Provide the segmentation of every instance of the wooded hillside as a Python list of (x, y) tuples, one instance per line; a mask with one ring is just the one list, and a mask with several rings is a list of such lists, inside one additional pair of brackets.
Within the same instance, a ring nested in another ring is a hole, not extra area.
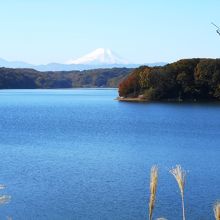
[(124, 68), (100, 69), (89, 70), (81, 71), (45, 72), (41, 72), (31, 69), (18, 69), (4, 68), (0, 68), (0, 89), (23, 89), (46, 88), (67, 88), (90, 87), (118, 87), (120, 81), (131, 73), (132, 69)]
[(119, 88), (119, 95), (122, 97), (140, 97), (147, 100), (195, 100), (220, 100), (220, 59), (186, 59), (161, 67), (151, 67), (143, 66), (134, 70), (131, 74), (120, 83)]

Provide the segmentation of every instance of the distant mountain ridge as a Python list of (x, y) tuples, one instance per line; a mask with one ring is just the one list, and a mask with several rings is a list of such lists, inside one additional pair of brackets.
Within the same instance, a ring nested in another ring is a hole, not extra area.
[(168, 63), (162, 62), (149, 63), (137, 64), (131, 63), (125, 59), (121, 57), (109, 49), (101, 48), (99, 48), (88, 54), (77, 59), (72, 59), (63, 64), (61, 63), (50, 63), (42, 65), (35, 65), (28, 63), (20, 61), (8, 61), (4, 59), (0, 58), (0, 67), (13, 68), (29, 68), (34, 69), (40, 71), (60, 71), (83, 70), (87, 70), (103, 68), (124, 68), (122, 67), (131, 68), (136, 68), (142, 65), (153, 66), (163, 66)]

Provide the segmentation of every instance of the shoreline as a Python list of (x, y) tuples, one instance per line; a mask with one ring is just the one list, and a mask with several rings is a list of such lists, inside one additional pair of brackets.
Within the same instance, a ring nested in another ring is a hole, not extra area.
[(118, 97), (113, 100), (115, 100), (123, 102), (152, 102), (156, 103), (155, 102), (159, 103), (157, 102), (164, 103), (198, 103), (196, 104), (201, 103), (216, 103), (220, 104), (220, 101), (212, 99), (208, 100), (209, 99), (205, 100), (207, 99), (196, 100), (188, 99), (190, 100), (174, 99), (170, 99), (154, 100), (150, 100), (138, 97), (133, 98), (129, 97), (123, 98), (125, 97)]
[(140, 98), (136, 97), (138, 98), (128, 98), (118, 97), (114, 100), (125, 102), (147, 102), (147, 99)]

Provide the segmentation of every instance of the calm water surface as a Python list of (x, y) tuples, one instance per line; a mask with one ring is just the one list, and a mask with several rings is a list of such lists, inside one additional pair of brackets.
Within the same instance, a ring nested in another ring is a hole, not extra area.
[(158, 164), (160, 168), (158, 191), (154, 218), (163, 216), (171, 220), (181, 219), (181, 202), (177, 185), (173, 178), (167, 171), (176, 164), (181, 164), (187, 171), (187, 178), (185, 195), (187, 220), (213, 220), (212, 206), (214, 201), (220, 197), (220, 161), (220, 104), (183, 104), (161, 103), (140, 104), (136, 103), (121, 103), (113, 100), (117, 95), (117, 90), (104, 90), (80, 89), (78, 90), (0, 90), (0, 182), (8, 186), (5, 190), (1, 190), (1, 194), (8, 194), (12, 196), (11, 202), (0, 207), (0, 219), (5, 219), (6, 216), (12, 216), (14, 220), (104, 220), (138, 220), (147, 219), (147, 209), (150, 167), (154, 164)]

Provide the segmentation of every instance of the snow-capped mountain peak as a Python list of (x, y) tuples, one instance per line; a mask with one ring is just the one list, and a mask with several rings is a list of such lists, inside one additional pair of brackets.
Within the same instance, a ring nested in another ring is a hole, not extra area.
[(102, 48), (98, 48), (92, 52), (80, 58), (67, 61), (67, 64), (88, 64), (92, 65), (107, 64), (128, 64), (130, 63), (126, 60), (122, 58), (115, 53), (113, 52), (109, 49)]

